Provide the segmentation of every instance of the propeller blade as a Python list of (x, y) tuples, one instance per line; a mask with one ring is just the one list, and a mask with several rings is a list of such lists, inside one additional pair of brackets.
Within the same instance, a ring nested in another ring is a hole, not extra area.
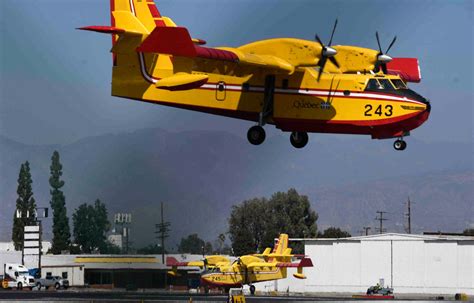
[(395, 36), (388, 48), (386, 52), (384, 53), (387, 54), (395, 42), (397, 38), (397, 36)]
[(333, 38), (336, 28), (338, 21), (338, 19), (336, 19), (335, 22), (332, 32), (330, 40), (328, 46), (331, 46)]
[(320, 78), (327, 60), (327, 56), (326, 58), (325, 56), (321, 58), (319, 63), (318, 64), (320, 67), (318, 76), (317, 80), (319, 83)]
[(323, 48), (324, 48), (324, 44), (323, 43), (317, 34), (315, 36), (316, 40), (320, 43)]
[(334, 58), (336, 57), (329, 57), (329, 59), (336, 67), (340, 68), (340, 67), (336, 59)]
[(378, 31), (376, 31), (376, 37), (380, 53), (382, 54), (383, 53), (381, 48), (380, 41), (378, 33)]

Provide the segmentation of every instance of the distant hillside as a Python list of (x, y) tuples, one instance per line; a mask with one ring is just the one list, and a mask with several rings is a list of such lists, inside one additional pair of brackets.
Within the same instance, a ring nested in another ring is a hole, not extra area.
[(270, 137), (261, 147), (252, 146), (243, 138), (224, 132), (199, 131), (174, 133), (158, 129), (146, 129), (135, 132), (87, 138), (66, 146), (35, 146), (22, 144), (0, 136), (0, 197), (2, 204), (0, 215), (0, 236), (4, 241), (10, 237), (10, 226), (16, 198), (16, 183), (20, 163), (28, 159), (31, 164), (35, 197), (41, 207), (49, 205), (49, 191), (48, 180), (51, 153), (56, 149), (60, 152), (66, 184), (64, 188), (69, 216), (79, 204), (100, 198), (107, 205), (110, 212), (133, 212), (133, 240), (137, 246), (154, 241), (153, 228), (159, 217), (159, 202), (165, 202), (166, 219), (172, 222), (171, 242), (175, 243), (183, 236), (195, 231), (210, 241), (227, 228), (226, 221), (232, 205), (256, 196), (267, 196), (276, 191), (284, 191), (293, 186), (309, 196), (320, 216), (319, 222), (322, 226), (339, 225), (354, 231), (363, 226), (374, 223), (376, 209), (389, 211), (387, 224), (400, 229), (403, 221), (403, 204), (408, 194), (413, 200), (414, 222), (418, 229), (439, 229), (460, 230), (472, 222), (473, 178), (472, 146), (465, 144), (424, 143), (409, 137), (409, 148), (404, 152), (394, 152), (391, 141), (372, 141), (366, 137), (355, 137), (312, 135), (310, 144), (304, 150), (296, 150), (291, 147), (286, 136)]
[[(411, 201), (411, 224), (413, 233), (419, 233), (426, 231), (460, 232), (469, 226), (474, 226), (474, 171), (445, 171), (433, 173), (427, 173), (414, 176), (400, 177), (370, 182), (347, 184), (339, 186), (326, 187), (305, 191), (312, 198), (313, 206), (321, 213), (319, 222), (321, 229), (330, 226), (341, 226), (351, 231), (353, 235), (359, 235), (363, 226), (370, 226), (373, 234), (379, 226), (379, 221), (375, 220), (376, 211), (386, 211), (383, 217), (389, 220), (383, 222), (385, 228), (389, 231), (404, 232), (407, 225), (406, 213), (408, 196)], [(357, 227), (356, 222), (360, 222)]]

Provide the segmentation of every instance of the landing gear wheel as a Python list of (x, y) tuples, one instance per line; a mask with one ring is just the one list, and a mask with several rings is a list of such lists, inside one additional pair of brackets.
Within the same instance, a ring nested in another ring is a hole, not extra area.
[(255, 290), (256, 290), (254, 285), (250, 285), (249, 289), (252, 296), (253, 295), (255, 294)]
[(20, 281), (17, 285), (17, 290), (22, 290), (23, 288), (23, 286), (21, 282)]
[(266, 136), (265, 131), (261, 126), (256, 125), (256, 126), (251, 127), (248, 131), (247, 136), (249, 142), (254, 145), (259, 145), (264, 142)]
[(37, 289), (40, 290), (41, 290), (41, 283), (38, 282), (36, 285)]
[(55, 289), (58, 290), (60, 289), (60, 284), (58, 283), (55, 284)]
[(407, 145), (408, 144), (404, 141), (399, 139), (395, 141), (393, 145), (395, 150), (402, 151), (406, 149)]
[(308, 142), (308, 134), (305, 132), (292, 132), (290, 136), (290, 141), (294, 148), (303, 148)]

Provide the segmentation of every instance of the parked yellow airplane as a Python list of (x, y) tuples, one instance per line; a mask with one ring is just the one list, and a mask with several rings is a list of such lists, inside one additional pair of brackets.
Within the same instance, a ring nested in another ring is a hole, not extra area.
[(235, 48), (225, 47), (211, 48), (202, 46), (205, 40), (192, 38), (186, 28), (177, 26), (170, 18), (161, 15), (152, 0), (111, 0), (111, 26), (87, 26), (79, 29), (111, 34), (113, 47), (112, 95), (142, 101), (220, 115), (258, 122), (247, 133), (248, 140), (255, 145), (261, 144), (265, 138), (264, 124), (272, 124), (283, 131), (291, 132), (290, 139), (292, 145), (297, 148), (303, 148), (308, 142), (307, 132), (357, 134), (371, 135), (373, 139), (396, 138), (394, 149), (403, 150), (407, 147), (403, 138), (429, 118), (430, 102), (406, 86), (406, 82), (419, 82), (421, 78), (417, 58), (392, 58), (386, 54), (397, 38), (392, 41), (385, 54), (382, 50), (377, 32), (378, 51), (354, 46), (331, 46), (337, 20), (327, 45), (316, 35), (316, 41), (287, 38), (262, 40)]
[(256, 287), (252, 284), (259, 282), (282, 279), (287, 277), (287, 267), (293, 267), (297, 268), (297, 273), (292, 274), (295, 278), (302, 279), (306, 278), (303, 272), (303, 267), (313, 267), (311, 259), (301, 256), (302, 258), (299, 263), (291, 263), (291, 259), (297, 255), (291, 255), (291, 248), (288, 248), (288, 234), (281, 234), (274, 247), (273, 252), (269, 247), (261, 254), (246, 255), (239, 257), (233, 262), (227, 257), (218, 255), (212, 256), (207, 256), (203, 261), (185, 262), (178, 262), (174, 257), (167, 257), (167, 265), (172, 267), (172, 271), (169, 272), (170, 275), (177, 275), (178, 267), (199, 267), (204, 270), (201, 274), (201, 283), (207, 286), (222, 287), (227, 290), (233, 287), (240, 287), (244, 285), (250, 285), (250, 290), (253, 295)]

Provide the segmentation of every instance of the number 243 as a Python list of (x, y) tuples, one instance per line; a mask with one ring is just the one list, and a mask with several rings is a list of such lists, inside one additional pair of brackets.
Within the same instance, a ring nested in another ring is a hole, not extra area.
[[(391, 105), (387, 105), (384, 107), (384, 111), (382, 111), (382, 105), (378, 105), (374, 112), (373, 112), (375, 115), (382, 116), (382, 114), (389, 117), (390, 116), (392, 116), (393, 112), (393, 106)], [(365, 116), (372, 116), (372, 112), (373, 108), (372, 105), (368, 104), (366, 105), (365, 106)]]

